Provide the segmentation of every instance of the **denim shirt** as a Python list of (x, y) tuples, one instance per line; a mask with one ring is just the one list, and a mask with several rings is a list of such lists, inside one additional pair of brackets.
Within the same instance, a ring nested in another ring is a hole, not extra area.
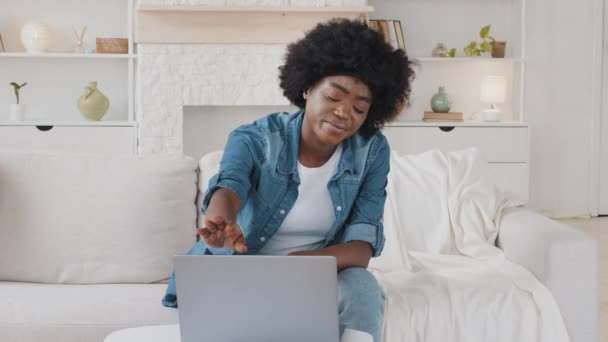
[[(242, 230), (246, 240), (249, 254), (256, 254), (273, 236), (296, 201), (300, 182), (297, 170), (299, 140), (304, 112), (299, 111), (292, 114), (284, 113), (274, 113), (257, 120), (252, 124), (241, 126), (232, 132), (225, 147), (218, 173), (210, 179), (208, 188), (203, 201), (202, 213), (205, 213), (212, 195), (220, 187), (236, 192), (240, 203), (240, 209), (236, 220)], [(336, 218), (325, 238), (324, 247), (352, 241), (366, 241), (373, 247), (373, 256), (379, 256), (384, 246), (383, 219), (390, 151), (387, 141), (382, 133), (378, 132), (367, 139), (357, 133), (342, 142), (343, 151), (336, 172), (327, 185)], [(225, 249), (207, 247), (201, 239), (187, 254), (236, 254)], [(162, 303), (167, 306), (177, 306), (173, 278)]]

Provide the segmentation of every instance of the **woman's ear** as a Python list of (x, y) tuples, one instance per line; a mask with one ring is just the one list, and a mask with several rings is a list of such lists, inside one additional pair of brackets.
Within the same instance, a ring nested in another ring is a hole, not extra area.
[(304, 91), (302, 96), (304, 97), (302, 98), (306, 100), (308, 96), (309, 92), (309, 89), (308, 89)]

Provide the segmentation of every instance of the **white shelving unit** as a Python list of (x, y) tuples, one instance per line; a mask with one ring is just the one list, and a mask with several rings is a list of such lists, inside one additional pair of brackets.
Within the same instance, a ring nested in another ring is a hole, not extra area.
[[(0, 29), (6, 51), (0, 53), (0, 126), (12, 126), (16, 124), (8, 122), (8, 105), (14, 102), (14, 94), (8, 82), (29, 82), (21, 91), (22, 102), (26, 105), (26, 122), (17, 124), (35, 124), (39, 122), (56, 125), (106, 126), (85, 119), (78, 111), (76, 103), (90, 81), (98, 81), (98, 88), (110, 99), (110, 108), (102, 120), (113, 122), (124, 122), (126, 126), (134, 126), (135, 118), (134, 107), (134, 78), (136, 55), (133, 43), (133, 14), (134, 0), (108, 0), (100, 3), (89, 0), (74, 2), (66, 0), (59, 0), (55, 2), (42, 2), (35, 0), (25, 0), (6, 4), (0, 14)], [(20, 43), (20, 29), (28, 20), (46, 24), (51, 30), (53, 43), (48, 52), (40, 53), (26, 53)], [(129, 38), (128, 54), (104, 54), (95, 52), (95, 37), (114, 37)], [(82, 28), (86, 24), (88, 29), (85, 35), (86, 53), (73, 53), (73, 28)]]
[[(478, 125), (494, 125), (490, 123), (475, 122), (477, 115), (486, 105), (481, 103), (479, 96), (479, 87), (483, 78), (491, 75), (505, 76), (508, 85), (507, 100), (501, 107), (503, 114), (503, 124), (510, 122), (525, 123), (524, 102), (526, 71), (526, 0), (466, 1), (440, 0), (430, 2), (413, 0), (369, 0), (368, 4), (374, 7), (375, 11), (370, 14), (370, 19), (400, 20), (404, 31), (406, 50), (409, 56), (416, 61), (416, 75), (411, 96), (411, 105), (401, 114), (400, 121), (420, 121), (424, 112), (430, 109), (430, 99), (437, 91), (439, 86), (445, 86), (452, 99), (452, 111), (465, 113), (465, 120), (472, 120)], [(507, 49), (505, 58), (492, 58), (488, 55), (477, 57), (466, 57), (462, 49), (472, 40), (480, 41), (479, 34), (480, 28), (488, 24), (492, 25), (490, 34), (498, 40), (507, 40)], [(439, 58), (431, 57), (432, 50), (439, 41), (449, 48), (457, 48), (456, 58)], [(436, 126), (444, 123), (428, 123)]]
[[(77, 1), (61, 0), (50, 2), (35, 0), (21, 0), (3, 6), (0, 12), (0, 28), (6, 52), (0, 53), (0, 148), (27, 151), (44, 151), (133, 155), (137, 153), (136, 123), (134, 109), (134, 78), (136, 55), (133, 43), (133, 12), (134, 0)], [(99, 90), (110, 99), (110, 107), (102, 121), (89, 121), (78, 111), (77, 101), (90, 81), (97, 81)], [(21, 28), (28, 20), (46, 24), (51, 32), (52, 44), (48, 52), (40, 53), (25, 52), (19, 40)], [(94, 53), (96, 37), (112, 37), (129, 38), (128, 54), (112, 54)], [(21, 91), (21, 103), (26, 105), (25, 121), (9, 122), (9, 104), (15, 101), (12, 87), (8, 83), (13, 82), (29, 82)], [(85, 37), (85, 53), (73, 53), (73, 28), (82, 28), (85, 24), (88, 28)]]

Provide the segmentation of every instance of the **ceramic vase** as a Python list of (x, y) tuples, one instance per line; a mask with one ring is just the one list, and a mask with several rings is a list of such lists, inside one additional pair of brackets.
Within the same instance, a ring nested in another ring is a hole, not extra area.
[(27, 52), (32, 53), (39, 53), (47, 51), (51, 45), (52, 37), (51, 32), (48, 26), (42, 23), (32, 22), (27, 22), (22, 28), (20, 34), (21, 42)]
[(432, 57), (444, 57), (448, 56), (449, 52), (447, 48), (442, 43), (438, 43), (432, 51)]
[(93, 81), (85, 88), (85, 92), (78, 100), (78, 109), (87, 119), (95, 121), (99, 121), (106, 113), (109, 107), (109, 100), (102, 92), (97, 89), (97, 82)]
[(9, 121), (15, 121), (13, 122), (20, 121), (24, 121), (25, 117), (25, 104), (10, 104), (9, 111)]
[(448, 113), (451, 107), (451, 101), (446, 91), (445, 92), (445, 87), (441, 86), (436, 94), (433, 95), (431, 99), (431, 107), (433, 112), (440, 113)]

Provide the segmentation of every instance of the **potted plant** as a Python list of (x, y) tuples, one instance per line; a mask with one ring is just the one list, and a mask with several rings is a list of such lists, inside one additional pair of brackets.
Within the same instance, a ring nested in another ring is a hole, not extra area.
[(482, 27), (479, 34), (481, 41), (479, 42), (475, 41), (471, 41), (464, 49), (465, 54), (469, 57), (476, 56), (481, 56), (482, 53), (486, 53), (491, 52), (491, 56), (494, 58), (504, 58), (505, 52), (506, 42), (502, 41), (496, 41), (489, 33), (492, 25), (487, 25)]
[(16, 104), (10, 104), (10, 121), (23, 121), (25, 116), (25, 105), (20, 103), (20, 89), (28, 84), (25, 82), (19, 85), (17, 82), (12, 82), (9, 84), (13, 87), (16, 98)]

